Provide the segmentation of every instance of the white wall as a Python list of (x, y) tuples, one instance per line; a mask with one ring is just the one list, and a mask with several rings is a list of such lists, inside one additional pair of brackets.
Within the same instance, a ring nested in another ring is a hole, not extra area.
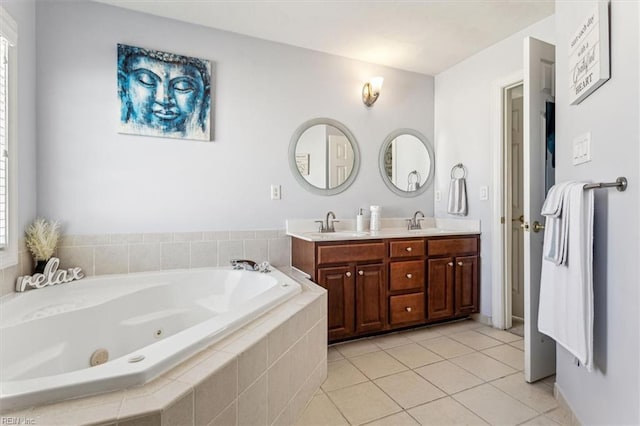
[[(409, 216), (417, 209), (433, 214), (433, 190), (413, 199), (404, 199), (391, 193), (382, 182), (377, 166), (378, 151), (387, 134), (400, 127), (414, 128), (433, 140), (433, 77), (386, 68), (352, 60), (88, 2), (39, 2), (37, 6), (38, 40), (38, 212), (44, 216), (63, 220), (69, 233), (192, 231), (224, 229), (282, 228), (287, 217), (321, 218), (330, 209), (340, 217), (355, 217), (358, 207), (381, 204), (385, 216)], [(214, 63), (215, 84), (213, 96), (215, 142), (206, 143), (117, 134), (116, 53), (117, 42), (212, 59)], [(357, 179), (351, 188), (338, 196), (324, 197), (305, 192), (293, 178), (286, 159), (290, 136), (301, 123), (314, 117), (331, 117), (343, 123), (353, 132), (360, 146), (363, 162)], [(361, 102), (362, 83), (372, 75), (383, 75), (386, 81), (379, 101), (370, 109)], [(269, 184), (282, 184), (282, 201), (269, 200)]]
[(435, 203), (435, 216), (447, 217), (447, 198), (450, 179), (450, 170), (454, 164), (463, 163), (467, 169), (467, 183), (469, 218), (480, 219), (482, 228), (481, 249), (481, 314), (491, 316), (492, 253), (491, 248), (494, 225), (499, 223), (499, 218), (492, 218), (492, 192), (488, 201), (479, 201), (480, 186), (487, 186), (492, 190), (494, 169), (493, 158), (494, 140), (491, 140), (491, 114), (492, 86), (495, 82), (522, 70), (523, 62), (523, 39), (527, 36), (532, 36), (545, 41), (553, 42), (555, 29), (553, 16), (541, 21), (518, 33), (486, 49), (436, 76), (435, 108), (436, 135), (435, 139), (436, 161), (435, 188), (443, 193), (441, 201)]
[[(623, 194), (613, 190), (598, 190), (595, 194), (594, 265), (594, 357), (596, 371), (591, 374), (573, 364), (573, 357), (559, 347), (557, 354), (557, 384), (582, 424), (640, 424), (639, 402), (640, 398), (639, 306), (640, 270), (638, 259), (640, 252), (640, 198), (638, 188), (640, 184), (639, 162), (640, 144), (638, 126), (640, 119), (639, 91), (640, 69), (639, 63), (640, 49), (638, 2), (616, 1), (611, 2), (611, 79), (577, 106), (569, 106), (569, 71), (568, 59), (569, 41), (581, 22), (593, 8), (593, 3), (567, 2), (556, 2), (556, 24), (557, 40), (556, 53), (557, 91), (556, 114), (557, 180), (575, 180), (612, 181), (618, 176), (627, 176), (630, 188)], [(571, 140), (586, 132), (591, 132), (592, 162), (577, 166), (571, 164)]]
[(35, 2), (28, 0), (11, 0), (2, 2), (2, 6), (18, 24), (18, 116), (18, 212), (18, 231), (21, 235), (25, 227), (36, 217), (36, 127), (34, 121), (36, 106), (36, 30)]

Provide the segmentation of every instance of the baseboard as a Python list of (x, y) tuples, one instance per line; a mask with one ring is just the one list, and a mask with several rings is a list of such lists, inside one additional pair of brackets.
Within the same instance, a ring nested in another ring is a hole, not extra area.
[(485, 315), (480, 313), (476, 313), (478, 314), (471, 314), (470, 317), (473, 320), (489, 326), (493, 326), (492, 322), (491, 317)]
[(571, 426), (581, 426), (582, 424), (575, 414), (573, 410), (564, 396), (562, 390), (555, 381), (553, 389), (555, 399), (557, 400), (561, 408), (565, 410), (569, 413), (571, 418), (570, 423)]

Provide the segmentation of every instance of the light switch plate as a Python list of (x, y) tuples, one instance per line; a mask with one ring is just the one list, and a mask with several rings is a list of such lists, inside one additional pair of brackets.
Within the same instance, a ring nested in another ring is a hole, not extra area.
[(481, 186), (480, 189), (480, 200), (488, 200), (489, 196), (489, 193), (488, 186)]
[(576, 165), (591, 161), (591, 136), (590, 131), (573, 139), (573, 148), (572, 161), (573, 165)]

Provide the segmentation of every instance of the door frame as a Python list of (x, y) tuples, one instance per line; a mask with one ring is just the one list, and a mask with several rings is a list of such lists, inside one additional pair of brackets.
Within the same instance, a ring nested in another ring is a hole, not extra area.
[(493, 180), (493, 191), (494, 195), (492, 221), (498, 231), (493, 233), (492, 244), (492, 284), (492, 323), (495, 328), (506, 329), (511, 327), (511, 311), (512, 297), (507, 278), (510, 267), (511, 253), (507, 250), (510, 246), (509, 239), (511, 235), (510, 211), (507, 207), (510, 203), (510, 195), (506, 189), (506, 137), (504, 117), (506, 91), (516, 86), (524, 83), (524, 76), (523, 69), (492, 82), (491, 93), (491, 135), (494, 169)]

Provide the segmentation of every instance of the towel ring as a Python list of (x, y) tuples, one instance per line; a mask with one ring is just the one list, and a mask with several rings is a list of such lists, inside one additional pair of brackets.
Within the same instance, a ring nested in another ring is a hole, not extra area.
[[(459, 164), (454, 165), (451, 170), (451, 178), (454, 179), (466, 178), (466, 174), (467, 172), (466, 167), (461, 163), (457, 163)], [(456, 177), (456, 172), (458, 169), (462, 170), (462, 176), (458, 177)]]

